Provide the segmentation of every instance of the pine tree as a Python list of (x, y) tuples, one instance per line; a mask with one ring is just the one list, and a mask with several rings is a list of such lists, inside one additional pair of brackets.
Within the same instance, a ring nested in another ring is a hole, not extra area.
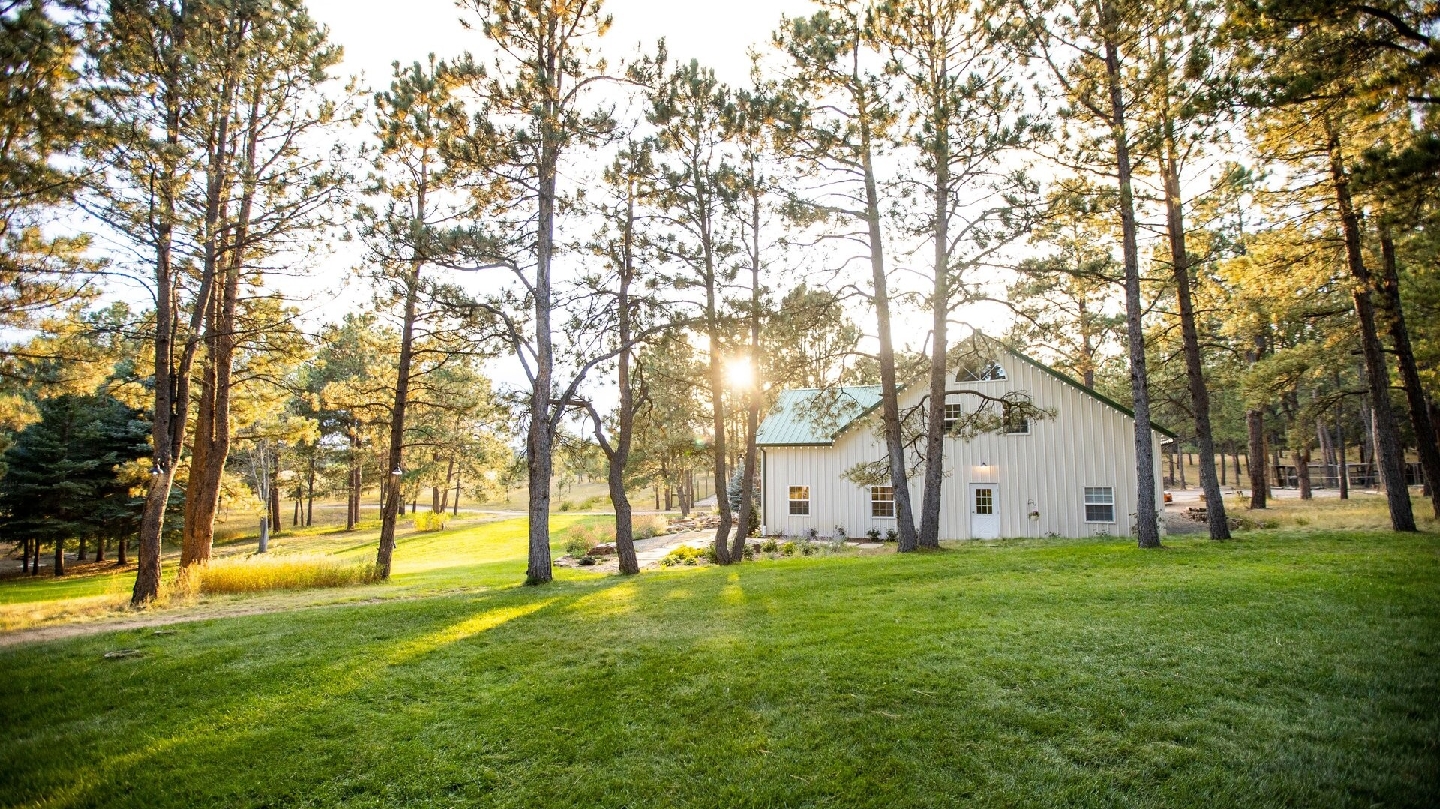
[(1295, 182), (1299, 194), (1317, 202), (1313, 192), (1324, 190), (1324, 207), (1343, 246), (1375, 435), (1377, 465), (1386, 494), (1392, 527), (1399, 532), (1417, 530), (1404, 472), (1404, 453), (1390, 398), (1390, 375), (1375, 296), (1381, 284), (1365, 254), (1366, 194), (1355, 178), (1365, 149), (1383, 128), (1386, 115), (1404, 115), (1411, 93), (1422, 99), (1434, 82), (1412, 68), (1434, 57), (1435, 43), (1408, 22), (1412, 10), (1401, 4), (1394, 7), (1297, 3), (1275, 16), (1264, 6), (1239, 5), (1232, 16), (1232, 24), (1250, 45), (1245, 54), (1251, 68), (1251, 103), (1263, 112), (1261, 147), (1269, 158), (1285, 162), (1310, 182)]
[(372, 179), (380, 207), (363, 206), (360, 212), (364, 230), (388, 293), (399, 301), (402, 309), (396, 379), (391, 410), (377, 566), (383, 579), (390, 575), (405, 467), (404, 448), (410, 389), (415, 380), (415, 338), (425, 286), (422, 271), (444, 257), (436, 224), (451, 220), (455, 213), (439, 202), (463, 182), (464, 174), (445, 160), (445, 151), (451, 142), (468, 138), (468, 115), (452, 94), (462, 75), (432, 58), (428, 66), (397, 67), (389, 90), (376, 95), (376, 134), (381, 143)]
[(85, 275), (99, 267), (84, 255), (91, 242), (87, 236), (54, 235), (56, 228), (46, 227), (63, 214), (82, 185), (82, 173), (69, 158), (77, 155), (93, 124), (84, 113), (85, 99), (77, 69), (84, 25), (89, 15), (88, 4), (75, 0), (5, 0), (0, 3), (0, 147), (0, 327), (27, 330), (58, 307), (79, 307), (95, 297), (93, 288), (84, 283)]
[(1143, 317), (1144, 310), (1134, 181), (1135, 109), (1143, 85), (1136, 87), (1135, 50), (1139, 45), (1139, 31), (1150, 23), (1149, 6), (1124, 0), (1048, 0), (1039, 4), (1021, 3), (1014, 5), (1019, 25), (1032, 44), (1032, 55), (1048, 68), (1067, 103), (1061, 114), (1066, 129), (1073, 128), (1069, 163), (1085, 171), (1115, 177), (1124, 284), (1126, 336), (1138, 484), (1136, 521), (1137, 544), (1142, 548), (1160, 547), (1159, 512), (1153, 482), (1155, 459)]
[(528, 584), (544, 584), (553, 579), (548, 528), (555, 439), (564, 416), (574, 407), (575, 395), (589, 370), (604, 358), (579, 358), (568, 381), (557, 381), (556, 300), (556, 223), (564, 190), (560, 185), (560, 165), (568, 151), (598, 142), (615, 128), (607, 109), (586, 109), (587, 91), (608, 78), (606, 62), (593, 53), (593, 45), (610, 28), (611, 18), (602, 12), (602, 0), (463, 0), (462, 6), (478, 14), (481, 29), (499, 54), (484, 92), (487, 116), (501, 124), (478, 145), (500, 152), (479, 161), (488, 172), (504, 181), (506, 197), (492, 208), (500, 227), (483, 228), (470, 247), (471, 269), (498, 268), (512, 273), (517, 286), (480, 303), (499, 324), (498, 330), (526, 370), (529, 380), (525, 456), (528, 469)]
[[(738, 273), (731, 259), (739, 252), (738, 237), (724, 217), (735, 193), (724, 125), (734, 103), (732, 90), (716, 79), (713, 71), (693, 61), (678, 65), (649, 90), (647, 118), (657, 129), (655, 203), (672, 227), (670, 237), (658, 243), (660, 254), (679, 268), (672, 282), (679, 288), (697, 288), (704, 296), (699, 322), (706, 340), (707, 376), (711, 409), (712, 473), (715, 481), (728, 480), (727, 457), (730, 441), (725, 365), (731, 342), (731, 324), (724, 307), (724, 288)], [(716, 498), (720, 520), (712, 545), (721, 564), (733, 563), (729, 539), (733, 516), (726, 498)]]
[(130, 485), (120, 477), (119, 467), (146, 457), (148, 427), (141, 414), (108, 395), (83, 396), (68, 394), (37, 402), (40, 420), (23, 430), (3, 455), (6, 473), (0, 480), (0, 531), (9, 537), (33, 540), (37, 553), (40, 542), (54, 545), (54, 574), (64, 575), (63, 549), (67, 539), (121, 535), (136, 523), (140, 504), (129, 495)]
[(602, 311), (613, 311), (618, 401), (609, 428), (592, 403), (586, 402), (596, 441), (607, 459), (608, 492), (615, 511), (615, 542), (621, 574), (637, 574), (639, 569), (634, 546), (632, 507), (626, 490), (636, 430), (637, 415), (648, 403), (644, 370), (637, 357), (651, 332), (647, 321), (654, 319), (660, 303), (643, 290), (655, 280), (643, 275), (646, 241), (643, 207), (651, 191), (649, 184), (654, 172), (649, 143), (627, 141), (604, 175), (608, 197), (599, 207), (607, 228), (597, 238), (593, 248), (607, 261), (607, 280), (594, 279), (594, 301)]
[(876, 362), (881, 388), (881, 430), (887, 451), (888, 479), (893, 491), (900, 546), (913, 549), (917, 542), (901, 413), (896, 352), (892, 330), (892, 292), (890, 288), (880, 194), (882, 184), (875, 164), (897, 119), (881, 58), (873, 3), (850, 0), (824, 0), (821, 11), (807, 19), (792, 20), (775, 35), (776, 45), (790, 57), (794, 70), (786, 77), (786, 90), (804, 105), (785, 141), (789, 156), (820, 176), (817, 186), (795, 195), (803, 208), (838, 223), (863, 225), (864, 258), (869, 266), (878, 348)]
[(325, 135), (341, 116), (337, 105), (320, 92), (340, 60), (340, 49), (327, 41), (324, 32), (296, 0), (273, 0), (259, 4), (231, 4), (228, 34), (208, 50), (223, 54), (212, 70), (221, 79), (208, 122), (200, 254), (203, 274), (214, 278), (200, 336), (203, 354), (186, 501), (181, 567), (207, 562), (210, 554), (222, 477), (230, 449), (232, 404), (236, 356), (247, 332), (274, 331), (268, 307), (247, 302), (263, 284), (263, 260), (302, 237), (323, 231), (349, 182), (338, 164), (334, 153), (301, 145)]
[[(924, 485), (916, 547), (938, 548), (944, 468), (945, 411), (950, 363), (949, 326), (953, 309), (968, 297), (971, 272), (1029, 229), (1034, 215), (1031, 185), (1022, 173), (1005, 170), (1005, 157), (1026, 147), (1047, 130), (1025, 111), (1022, 88), (1001, 48), (1002, 42), (981, 8), (965, 0), (922, 0), (881, 6), (879, 35), (888, 55), (887, 67), (904, 84), (907, 116), (912, 123), (902, 137), (918, 153), (912, 185), (926, 205), (916, 231), (932, 245), (931, 283), (927, 301), (931, 316), (928, 392), (925, 402)], [(902, 540), (899, 551), (913, 550)]]

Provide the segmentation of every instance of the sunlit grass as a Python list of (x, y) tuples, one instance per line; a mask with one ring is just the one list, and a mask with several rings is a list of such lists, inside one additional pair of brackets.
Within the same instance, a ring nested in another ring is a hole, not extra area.
[[(1163, 551), (1141, 552), (1127, 538), (963, 543), (929, 554), (793, 558), (620, 577), (567, 578), (537, 589), (514, 586), (523, 562), (524, 524), (510, 521), (409, 539), (412, 571), (364, 592), (409, 592), (412, 599), (347, 604), (114, 633), (0, 650), (0, 804), (94, 806), (876, 807), (1431, 807), (1440, 799), (1440, 666), (1440, 537), (1379, 532), (1251, 531), (1228, 543), (1172, 536)], [(466, 563), (450, 571), (432, 567), (453, 545)], [(118, 648), (137, 656), (106, 660)]]
[[(360, 597), (390, 599), (461, 590), (473, 591), (521, 585), (526, 565), (527, 523), (519, 519), (470, 518), (451, 523), (442, 531), (418, 532), (403, 524), (398, 534), (391, 580), (381, 585), (361, 588), (328, 585), (279, 585), (285, 590), (322, 587), (293, 595), (266, 596), (265, 610), (352, 600)], [(82, 567), (79, 573), (57, 579), (47, 574), (0, 580), (0, 632), (81, 621), (89, 622), (134, 617), (127, 608), (135, 574), (134, 564), (122, 570), (108, 565)], [(341, 567), (363, 569), (375, 560), (379, 525), (349, 533), (332, 526), (310, 528), (273, 538), (269, 558), (275, 561), (298, 557), (330, 560)], [(171, 548), (164, 560), (164, 576), (169, 594), (181, 596), (153, 606), (152, 611), (179, 611), (199, 615), (220, 607), (231, 608), (257, 599), (264, 590), (241, 586), (228, 590), (172, 586), (179, 552)], [(255, 548), (250, 538), (227, 545), (218, 545), (210, 566), (223, 572), (253, 556)], [(581, 520), (597, 521), (605, 518), (555, 514), (552, 518), (552, 553), (561, 554), (565, 529)], [(559, 578), (588, 578), (597, 574), (558, 570)], [(257, 570), (245, 577), (259, 576), (263, 571)]]
[[(1354, 492), (1348, 500), (1342, 500), (1337, 497), (1320, 497), (1307, 501), (1296, 498), (1270, 498), (1265, 509), (1252, 509), (1248, 508), (1249, 498), (1230, 496), (1226, 498), (1227, 511), (1232, 515), (1277, 528), (1305, 528), (1321, 530), (1388, 530), (1391, 525), (1386, 497), (1382, 494)], [(1412, 495), (1412, 507), (1419, 529), (1426, 531), (1440, 530), (1428, 498)]]

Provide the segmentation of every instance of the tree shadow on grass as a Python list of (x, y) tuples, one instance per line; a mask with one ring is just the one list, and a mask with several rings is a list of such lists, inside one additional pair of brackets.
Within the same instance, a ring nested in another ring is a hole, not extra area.
[[(10, 677), (47, 685), (32, 695), (9, 689), (0, 701), (15, 733), (0, 749), (0, 791), (10, 800), (34, 800), (56, 805), (160, 805), (162, 795), (181, 805), (192, 790), (233, 782), (233, 777), (212, 768), (254, 760), (285, 769), (263, 745), (256, 747), (257, 736), (288, 737), (293, 720), (333, 714), (352, 714), (370, 701), (366, 692), (420, 661), (496, 632), (526, 635), (549, 614), (576, 600), (623, 582), (611, 580), (560, 584), (538, 591), (522, 588), (393, 604), (327, 607), (299, 613), (262, 615), (205, 622), (169, 637), (130, 631), (78, 641), (61, 655), (46, 654), (43, 647), (21, 649), (0, 664)], [(75, 778), (45, 766), (50, 749), (65, 738), (68, 752), (92, 763)], [(105, 703), (126, 707), (101, 711), (104, 721), (95, 721), (96, 705), (73, 696), (90, 690), (96, 681), (105, 683)], [(99, 652), (118, 643), (139, 647), (142, 657), (119, 661), (103, 660)], [(131, 788), (152, 781), (137, 793)]]

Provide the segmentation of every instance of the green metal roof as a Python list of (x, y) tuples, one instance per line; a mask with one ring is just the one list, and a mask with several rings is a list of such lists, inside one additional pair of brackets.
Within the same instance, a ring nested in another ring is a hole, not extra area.
[(758, 446), (825, 446), (831, 444), (835, 436), (854, 421), (870, 411), (880, 402), (881, 386), (872, 385), (820, 389), (810, 388), (781, 391), (775, 411), (765, 418), (758, 431), (757, 442)]

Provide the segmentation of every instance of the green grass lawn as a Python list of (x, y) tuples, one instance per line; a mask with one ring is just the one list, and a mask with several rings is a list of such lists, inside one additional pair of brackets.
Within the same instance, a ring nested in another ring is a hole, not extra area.
[[(924, 555), (836, 556), (651, 573), (634, 578), (572, 576), (541, 588), (513, 587), (523, 566), (523, 523), (512, 521), (402, 540), (395, 584), (352, 589), (363, 597), (409, 592), (413, 598), (342, 604), (90, 636), (0, 649), (0, 804), (23, 806), (557, 806), (832, 807), (1053, 806), (1435, 806), (1440, 797), (1440, 539), (1433, 534), (1260, 532), (1226, 543), (1174, 537), (1162, 551), (1140, 552), (1127, 539), (979, 542)], [(116, 649), (139, 649), (140, 658), (104, 659)]]
[[(415, 532), (405, 520), (398, 532), (392, 581), (383, 587), (362, 587), (270, 595), (207, 596), (175, 607), (191, 612), (253, 604), (268, 609), (323, 603), (424, 596), (441, 592), (513, 586), (523, 578), (526, 565), (526, 523), (519, 519), (471, 518), (439, 532)], [(135, 579), (134, 560), (127, 569), (116, 569), (112, 564), (86, 565), (59, 579), (47, 574), (32, 578), (19, 576), (0, 580), (0, 632), (53, 624), (112, 619), (127, 607)], [(288, 531), (272, 539), (271, 554), (327, 555), (350, 561), (374, 561), (379, 531), (378, 520), (349, 533), (332, 524)], [(552, 553), (557, 557), (564, 553), (565, 528), (583, 521), (609, 522), (609, 517), (552, 515)], [(255, 537), (243, 535), (216, 542), (215, 558), (239, 557), (255, 552)], [(179, 549), (167, 549), (162, 571), (167, 582), (174, 576)], [(593, 574), (564, 570), (561, 577), (590, 578)]]

